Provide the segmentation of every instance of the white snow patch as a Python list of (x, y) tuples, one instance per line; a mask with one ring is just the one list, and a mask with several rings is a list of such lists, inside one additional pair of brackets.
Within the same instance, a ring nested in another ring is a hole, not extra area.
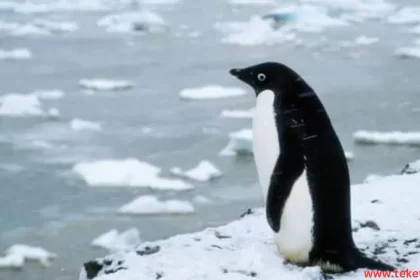
[(194, 187), (193, 186), (181, 180), (175, 179), (162, 178), (159, 176), (161, 169), (151, 164), (132, 158), (117, 160), (110, 159), (78, 163), (73, 166), (73, 172), (79, 176), (89, 185), (93, 187), (122, 187), (122, 186), (143, 188), (141, 187), (165, 190), (174, 190), (179, 191), (191, 189)]
[(102, 18), (97, 22), (98, 26), (105, 28), (109, 32), (142, 32), (140, 31), (149, 32), (161, 32), (167, 30), (168, 27), (165, 21), (157, 14), (153, 12), (145, 10), (140, 11), (130, 12), (125, 12), (117, 14), (108, 15)]
[(72, 119), (69, 124), (72, 130), (77, 131), (99, 131), (102, 129), (101, 124), (94, 122), (92, 122), (76, 118), (77, 119)]
[[(256, 279), (266, 280), (291, 279), (322, 279), (319, 268), (315, 267), (302, 268), (292, 265), (283, 263), (284, 259), (278, 252), (274, 240), (274, 236), (266, 221), (264, 208), (254, 209), (253, 213), (221, 227), (209, 228), (199, 232), (174, 236), (168, 239), (144, 243), (130, 251), (105, 257), (113, 262), (124, 261), (123, 265), (126, 269), (119, 270), (112, 274), (105, 274), (103, 269), (97, 276), (96, 280), (115, 280), (156, 279), (156, 272), (161, 272), (174, 279), (180, 279), (179, 275), (184, 279), (248, 279), (253, 272)], [(420, 265), (420, 259), (418, 255), (411, 255), (410, 252), (420, 252), (416, 239), (420, 230), (420, 209), (418, 205), (420, 174), (413, 175), (391, 176), (366, 184), (352, 185), (351, 190), (352, 223), (355, 229), (352, 233), (357, 247), (363, 250), (371, 258), (376, 250), (384, 251), (377, 257), (382, 261), (395, 266), (399, 269), (416, 270)], [(366, 279), (363, 268), (353, 272), (333, 276), (338, 280), (359, 280)], [(374, 221), (379, 227), (379, 231), (368, 227), (360, 228), (360, 224), (367, 221)], [(150, 248), (160, 247), (160, 249), (150, 254), (141, 256), (135, 251), (147, 251), (146, 246)], [(408, 263), (401, 264), (397, 260), (401, 255), (406, 256)], [(83, 268), (80, 274), (80, 280), (86, 280), (86, 273)], [(101, 264), (104, 259), (96, 259)], [(223, 235), (227, 238), (217, 238)]]
[(246, 95), (246, 91), (243, 88), (225, 87), (217, 85), (206, 85), (206, 86), (195, 88), (188, 88), (181, 90), (180, 95), (179, 93), (181, 99), (200, 100), (217, 99), (235, 97), (242, 96)]
[(379, 39), (374, 37), (368, 37), (361, 35), (363, 36), (360, 36), (355, 39), (355, 43), (359, 45), (370, 45), (375, 43), (379, 41)]
[(32, 53), (29, 49), (25, 48), (18, 48), (9, 50), (0, 49), (0, 60), (22, 60), (31, 59), (32, 57)]
[(401, 145), (420, 145), (420, 132), (407, 132), (393, 131), (387, 132), (371, 131), (361, 130), (354, 133), (353, 136), (354, 140), (358, 143), (365, 144), (380, 144)]
[(77, 30), (78, 28), (77, 24), (73, 22), (58, 21), (54, 21), (46, 19), (36, 19), (31, 22), (23, 23), (4, 21), (0, 20), (0, 31), (5, 32), (13, 36), (47, 36), (60, 33), (73, 32)]
[(248, 110), (223, 110), (221, 114), (221, 117), (228, 118), (238, 118), (242, 119), (243, 118), (247, 119), (251, 119), (253, 116), (255, 109), (256, 108), (252, 108)]
[(155, 196), (148, 195), (144, 196), (141, 196), (137, 198), (129, 203), (121, 207), (117, 212), (121, 214), (143, 215), (158, 214), (187, 214), (195, 212), (194, 206), (188, 201), (176, 200), (159, 201)]
[(8, 248), (5, 252), (5, 256), (0, 258), (0, 268), (20, 268), (24, 265), (26, 260), (34, 261), (38, 261), (44, 266), (49, 266), (51, 259), (56, 258), (56, 254), (49, 252), (43, 248), (37, 247), (32, 247), (27, 245), (19, 244), (15, 244)]
[(209, 161), (207, 160), (203, 160), (199, 162), (197, 166), (191, 169), (184, 171), (177, 167), (172, 168), (170, 171), (172, 174), (176, 175), (190, 179), (202, 182), (208, 181), (215, 178), (221, 177), (223, 174), (216, 166)]
[(50, 100), (55, 100), (63, 98), (65, 95), (64, 91), (63, 91), (59, 89), (53, 89), (49, 90), (37, 90), (32, 93), (34, 95), (41, 99)]
[(388, 22), (396, 24), (407, 24), (420, 23), (420, 7), (418, 6), (412, 6), (410, 7), (404, 7), (399, 10), (394, 14), (388, 17)]
[(211, 199), (210, 199), (205, 196), (201, 195), (197, 195), (193, 198), (193, 202), (199, 204), (208, 204), (212, 202)]
[(117, 252), (132, 249), (137, 245), (141, 243), (140, 234), (139, 230), (135, 228), (131, 228), (127, 230), (120, 233), (115, 229), (113, 229), (101, 235), (93, 240), (91, 244), (92, 246), (97, 247), (103, 248), (112, 252)]
[(87, 89), (97, 91), (107, 91), (120, 90), (124, 90), (131, 89), (134, 85), (132, 82), (124, 80), (118, 80), (102, 79), (99, 78), (95, 79), (82, 79), (79, 81), (79, 85), (84, 88)]
[(229, 134), (229, 139), (230, 139), (227, 145), (219, 154), (221, 156), (231, 156), (241, 154), (248, 154), (253, 153), (252, 142), (252, 130), (250, 129), (243, 129)]

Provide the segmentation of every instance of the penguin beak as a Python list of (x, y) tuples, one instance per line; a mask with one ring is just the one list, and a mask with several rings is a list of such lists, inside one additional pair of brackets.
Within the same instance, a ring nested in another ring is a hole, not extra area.
[(236, 77), (240, 77), (239, 76), (242, 71), (242, 69), (231, 69), (229, 72), (230, 74)]

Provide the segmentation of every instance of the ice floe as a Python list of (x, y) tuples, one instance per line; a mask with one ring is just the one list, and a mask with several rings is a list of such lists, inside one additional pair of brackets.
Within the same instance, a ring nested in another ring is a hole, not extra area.
[(360, 36), (356, 38), (355, 39), (355, 43), (359, 45), (370, 45), (375, 43), (379, 41), (379, 39), (375, 37), (372, 37)]
[(184, 171), (178, 167), (175, 167), (170, 170), (171, 173), (175, 175), (202, 182), (208, 181), (215, 178), (221, 177), (223, 174), (216, 166), (209, 161), (207, 160), (201, 160), (198, 164), (198, 165), (188, 170)]
[(117, 90), (115, 91), (126, 90), (131, 89), (134, 85), (132, 82), (124, 80), (114, 80), (97, 78), (95, 79), (82, 79), (79, 81), (79, 85), (84, 88), (87, 89), (97, 91), (112, 91)]
[(125, 205), (118, 209), (117, 212), (121, 214), (141, 215), (162, 214), (189, 214), (195, 212), (194, 206), (190, 202), (181, 200), (158, 200), (156, 196), (146, 195), (137, 198)]
[(420, 160), (416, 160), (416, 161), (409, 163), (405, 166), (401, 172), (401, 174), (412, 174), (419, 173), (420, 171)]
[(420, 23), (420, 6), (412, 6), (408, 7), (404, 7), (399, 10), (394, 14), (388, 17), (388, 22), (396, 24), (407, 24)]
[(274, 0), (229, 0), (229, 3), (235, 5), (271, 5), (275, 5), (276, 3), (276, 1)]
[(8, 50), (0, 49), (0, 60), (24, 60), (31, 59), (32, 57), (32, 53), (29, 49), (25, 48), (15, 48), (17, 49), (12, 49)]
[(193, 197), (192, 201), (195, 203), (200, 204), (208, 204), (212, 202), (212, 200), (207, 197), (203, 195), (195, 195), (197, 196)]
[(165, 190), (175, 190), (180, 191), (194, 188), (191, 184), (187, 183), (182, 180), (176, 179), (163, 178), (159, 176), (161, 169), (149, 163), (132, 158), (127, 159), (109, 159), (78, 163), (74, 165), (72, 170), (76, 174), (90, 186), (95, 187), (134, 187), (143, 188), (141, 187)]
[(346, 151), (345, 152), (345, 156), (348, 161), (349, 161), (353, 160), (355, 156), (354, 155), (352, 152)]
[[(80, 280), (87, 280), (86, 275), (89, 271), (90, 278), (96, 280), (115, 280), (156, 279), (157, 275), (172, 279), (259, 279), (264, 280), (291, 279), (326, 279), (317, 267), (300, 267), (290, 264), (285, 264), (284, 259), (277, 251), (273, 233), (267, 224), (264, 208), (247, 211), (241, 218), (226, 225), (215, 228), (208, 228), (199, 232), (174, 236), (169, 239), (143, 243), (133, 248), (128, 252), (111, 255), (86, 263), (80, 274)], [(418, 269), (420, 264), (418, 231), (420, 231), (418, 199), (420, 178), (420, 174), (388, 176), (376, 181), (352, 186), (352, 197), (351, 201), (352, 211), (353, 236), (357, 247), (370, 257), (375, 257), (400, 269)], [(359, 280), (366, 279), (365, 270), (361, 269), (348, 273), (334, 275), (335, 280)]]
[(221, 156), (231, 156), (241, 154), (251, 154), (253, 153), (252, 146), (252, 130), (250, 129), (241, 129), (241, 130), (233, 132), (229, 134), (229, 141), (227, 145), (219, 154)]
[(0, 20), (0, 32), (4, 32), (10, 35), (19, 37), (26, 36), (46, 36), (63, 33), (73, 32), (79, 29), (76, 23), (72, 22), (58, 21), (54, 21), (46, 19), (36, 19), (25, 23), (5, 21)]
[(206, 86), (195, 88), (187, 88), (180, 91), (179, 95), (181, 99), (199, 100), (216, 99), (235, 97), (247, 95), (247, 91), (241, 88), (229, 87), (225, 87), (217, 85), (206, 85)]
[(56, 258), (56, 254), (49, 252), (43, 248), (30, 246), (21, 244), (15, 244), (8, 248), (5, 252), (5, 256), (0, 258), (0, 268), (20, 268), (24, 266), (26, 260), (34, 261), (38, 261), (41, 265), (45, 266), (49, 266), (52, 259)]
[(59, 89), (52, 89), (50, 90), (37, 90), (31, 93), (31, 94), (36, 96), (41, 99), (50, 100), (57, 100), (63, 98), (65, 95), (64, 91), (63, 91)]
[(248, 110), (224, 110), (221, 112), (221, 116), (225, 118), (234, 118), (243, 119), (241, 118), (247, 119), (251, 119), (253, 116), (254, 112), (254, 108), (252, 108)]
[(30, 94), (9, 93), (0, 97), (0, 115), (7, 116), (19, 117), (32, 116), (48, 116), (55, 117), (59, 115), (58, 109), (52, 108), (46, 111), (44, 110), (40, 101), (38, 97), (34, 95)]
[(115, 14), (108, 15), (102, 18), (97, 22), (98, 26), (105, 28), (109, 32), (161, 32), (167, 30), (168, 26), (164, 20), (157, 14), (153, 12), (145, 10), (130, 12), (126, 12)]
[(376, 181), (383, 178), (384, 176), (376, 174), (370, 174), (368, 175), (367, 175), (365, 179), (364, 178), (363, 183), (369, 183), (375, 181)]
[(397, 57), (404, 58), (402, 59), (411, 58), (420, 58), (420, 46), (415, 46), (411, 47), (406, 47), (398, 48), (395, 53)]
[(103, 128), (102, 127), (100, 123), (92, 122), (76, 118), (74, 119), (72, 119), (69, 124), (72, 130), (77, 131), (99, 131)]
[(353, 138), (357, 143), (364, 144), (380, 144), (401, 145), (420, 145), (420, 132), (409, 132), (393, 131), (387, 132), (371, 131), (361, 130), (353, 133)]
[(132, 248), (137, 245), (141, 242), (139, 230), (135, 228), (131, 228), (127, 230), (120, 233), (115, 229), (113, 229), (99, 236), (92, 241), (91, 245), (95, 247), (99, 247), (110, 251), (111, 252), (117, 252), (127, 250)]

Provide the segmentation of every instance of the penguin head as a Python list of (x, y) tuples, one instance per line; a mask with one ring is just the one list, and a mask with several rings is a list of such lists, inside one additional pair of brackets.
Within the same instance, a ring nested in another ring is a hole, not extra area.
[(267, 90), (271, 90), (277, 92), (290, 83), (299, 80), (300, 78), (298, 74), (288, 67), (280, 63), (272, 62), (265, 62), (240, 69), (236, 68), (230, 70), (230, 74), (252, 87), (254, 89), (257, 96), (262, 91)]

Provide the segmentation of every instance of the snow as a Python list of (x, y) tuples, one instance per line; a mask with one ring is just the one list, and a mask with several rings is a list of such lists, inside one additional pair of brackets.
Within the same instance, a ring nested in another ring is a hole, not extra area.
[(126, 12), (115, 14), (108, 15), (102, 18), (97, 22), (98, 26), (105, 28), (109, 32), (139, 32), (143, 31), (150, 32), (159, 32), (167, 30), (168, 27), (164, 20), (157, 14), (150, 11), (144, 10), (142, 11), (130, 12)]
[[(149, 280), (156, 279), (158, 274), (169, 279), (248, 279), (265, 280), (322, 279), (318, 267), (301, 268), (291, 264), (285, 264), (283, 258), (277, 251), (272, 232), (267, 224), (264, 209), (258, 208), (241, 218), (226, 225), (215, 228), (208, 228), (200, 232), (174, 236), (169, 239), (143, 243), (127, 252), (110, 255), (96, 261), (102, 268), (98, 271), (90, 271), (90, 276), (97, 280), (133, 280), (140, 279)], [(369, 256), (375, 255), (381, 260), (395, 266), (399, 269), (416, 269), (420, 266), (419, 247), (420, 243), (418, 238), (420, 209), (417, 205), (419, 192), (420, 174), (411, 175), (392, 175), (370, 183), (353, 185), (351, 189), (352, 199), (351, 198), (353, 234), (357, 246)], [(366, 279), (362, 269), (356, 271), (334, 276), (335, 280), (359, 280)], [(83, 268), (80, 274), (80, 280), (86, 280), (86, 272)], [(365, 226), (370, 223), (376, 226)]]
[(69, 126), (70, 124), (71, 129), (75, 131), (99, 131), (102, 129), (101, 124), (84, 120), (76, 118), (71, 120)]
[(0, 258), (0, 268), (20, 268), (24, 266), (26, 260), (36, 261), (40, 262), (44, 266), (49, 266), (51, 259), (56, 258), (56, 254), (50, 252), (40, 247), (34, 247), (26, 245), (20, 244), (15, 244), (5, 250), (5, 256)]
[(179, 95), (181, 99), (200, 100), (217, 99), (234, 97), (243, 96), (247, 93), (244, 89), (240, 88), (230, 87), (225, 87), (218, 85), (207, 85), (202, 87), (194, 88), (187, 88), (180, 91)]
[(0, 60), (22, 60), (31, 59), (32, 57), (32, 53), (29, 49), (25, 48), (17, 48), (9, 50), (0, 49)]
[(250, 119), (253, 117), (254, 109), (255, 108), (252, 108), (248, 110), (223, 110), (221, 114), (222, 117), (227, 118), (237, 118), (242, 119), (242, 118), (246, 119)]
[(106, 79), (97, 78), (93, 79), (81, 79), (78, 84), (82, 87), (86, 89), (97, 91), (105, 91), (124, 90), (131, 89), (134, 85), (132, 82), (123, 80), (114, 80)]
[(379, 39), (375, 37), (368, 37), (361, 35), (363, 36), (360, 36), (355, 39), (355, 43), (359, 45), (370, 45), (375, 43), (379, 41)]
[(253, 152), (252, 147), (252, 130), (250, 129), (242, 129), (240, 130), (229, 134), (229, 139), (230, 139), (227, 145), (219, 154), (221, 156), (231, 156), (241, 154), (249, 154)]
[(170, 200), (162, 201), (158, 200), (155, 196), (149, 195), (145, 195), (137, 198), (125, 205), (118, 209), (117, 212), (121, 214), (140, 215), (163, 214), (189, 214), (195, 212), (194, 206), (190, 202), (186, 201), (178, 200)]
[(63, 91), (59, 89), (53, 89), (49, 90), (37, 90), (32, 93), (34, 95), (40, 99), (51, 100), (57, 100), (63, 98), (65, 95), (64, 91)]
[(221, 177), (223, 174), (216, 166), (209, 161), (207, 160), (201, 160), (198, 164), (198, 165), (188, 170), (184, 171), (177, 167), (172, 168), (170, 171), (172, 174), (198, 181), (203, 182), (211, 180), (215, 178)]
[(90, 186), (95, 187), (126, 187), (149, 188), (164, 190), (170, 190), (181, 191), (191, 189), (194, 187), (193, 186), (181, 180), (164, 178), (159, 176), (161, 169), (149, 163), (132, 158), (126, 159), (109, 159), (85, 162), (78, 163), (73, 166), (73, 172), (83, 180)]
[(127, 250), (141, 243), (140, 232), (135, 228), (131, 228), (127, 230), (120, 233), (115, 229), (113, 229), (99, 236), (92, 241), (91, 246), (103, 248), (111, 252), (115, 252)]
[(420, 132), (407, 132), (395, 131), (385, 132), (373, 131), (359, 130), (353, 134), (353, 139), (354, 137), (355, 142), (362, 144), (379, 144), (400, 145), (420, 145)]

